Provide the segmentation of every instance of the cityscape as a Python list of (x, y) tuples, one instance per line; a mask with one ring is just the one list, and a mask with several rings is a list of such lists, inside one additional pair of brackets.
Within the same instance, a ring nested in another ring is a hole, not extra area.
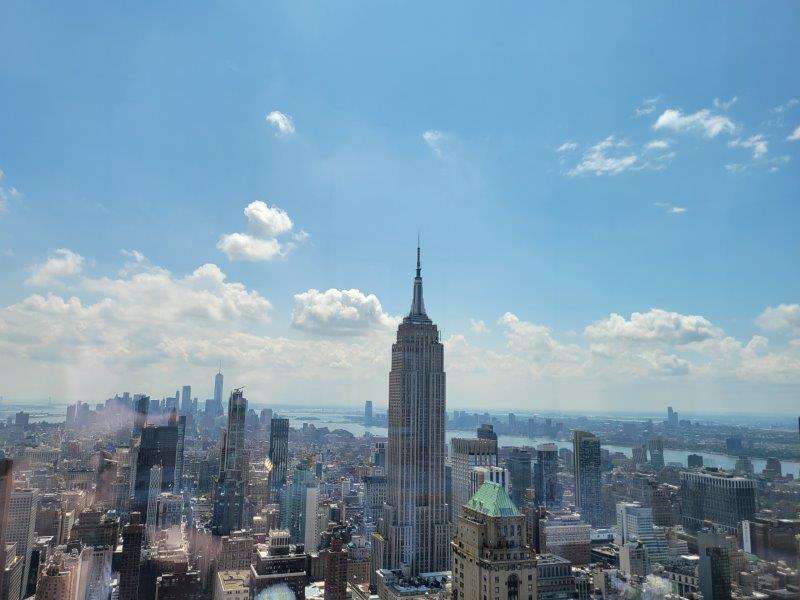
[(3, 0), (0, 11), (0, 600), (800, 600), (800, 77), (800, 2), (612, 2), (312, 2), (298, 0), (105, 3)]

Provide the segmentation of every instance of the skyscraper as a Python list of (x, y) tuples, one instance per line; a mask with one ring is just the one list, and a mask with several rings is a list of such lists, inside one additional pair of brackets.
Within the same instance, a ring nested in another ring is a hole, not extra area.
[(755, 517), (756, 505), (755, 499), (756, 489), (756, 480), (744, 477), (734, 476), (724, 472), (695, 470), (697, 471), (680, 473), (683, 526), (692, 533), (703, 527), (705, 521), (710, 521), (719, 529), (732, 534), (739, 530), (743, 520), (751, 520)]
[(135, 396), (134, 434), (134, 437), (138, 437), (146, 424), (149, 411), (149, 404), (150, 400), (149, 396), (139, 394)]
[(162, 468), (161, 491), (172, 491), (175, 484), (175, 471), (177, 456), (179, 432), (176, 424), (161, 426), (147, 425), (141, 432), (141, 438), (136, 459), (136, 471), (134, 487), (134, 501), (132, 509), (141, 513), (144, 523), (148, 520), (147, 509), (151, 468), (158, 465)]
[(35, 540), (35, 524), (40, 495), (38, 489), (16, 489), (11, 492), (8, 510), (2, 514), (2, 519), (7, 519), (6, 544), (16, 543), (16, 553), (24, 562), (20, 593), (24, 592), (28, 579), (32, 552)]
[(371, 427), (372, 423), (373, 415), (373, 402), (370, 400), (365, 401), (364, 416), (364, 423), (365, 427)]
[(130, 523), (122, 529), (122, 553), (119, 571), (119, 600), (136, 600), (138, 593), (141, 553), (144, 529), (141, 523), (140, 513), (134, 511), (130, 517)]
[(285, 485), (287, 477), (288, 445), (289, 422), (287, 418), (272, 417), (270, 427), (270, 439), (269, 458), (272, 465), (272, 469), (270, 477), (273, 500), (276, 498), (278, 491)]
[(649, 439), (648, 445), (650, 456), (650, 463), (653, 469), (657, 471), (663, 469), (665, 465), (664, 456), (663, 440), (657, 437)]
[(192, 401), (191, 386), (189, 385), (184, 385), (182, 389), (181, 395), (180, 412), (181, 415), (188, 415), (191, 411), (191, 405)]
[(451, 522), (455, 522), (463, 506), (470, 499), (470, 476), (473, 468), (479, 466), (497, 466), (497, 444), (495, 440), (491, 440), (460, 438), (452, 438), (450, 444), (451, 450), (450, 455), (452, 467), (452, 491)]
[(147, 503), (147, 512), (146, 516), (148, 539), (152, 541), (157, 528), (157, 514), (158, 498), (161, 492), (163, 470), (161, 466), (156, 465), (150, 468), (150, 476)]
[(232, 532), (241, 528), (243, 519), (248, 463), (245, 451), (245, 422), (247, 411), (247, 400), (243, 397), (243, 392), (240, 388), (232, 391), (229, 399), (227, 428), (223, 430), (221, 442), (220, 469), (217, 481), (212, 520), (212, 529), (216, 535), (228, 535)]
[(223, 390), (223, 375), (221, 372), (221, 365), (220, 369), (215, 376), (214, 383), (214, 398), (213, 396), (214, 404), (214, 416), (218, 416), (222, 414), (223, 410), (222, 402)]
[(387, 505), (385, 510), (383, 528), (387, 540), (385, 557), (388, 568), (403, 568), (412, 575), (449, 569), (451, 529), (445, 497), (445, 416), (446, 386), (443, 362), (443, 346), (440, 341), (438, 328), (426, 314), (424, 303), (419, 248), (411, 309), (398, 328), (396, 340), (392, 347), (391, 369), (389, 377)]
[(6, 559), (6, 547), (7, 533), (9, 525), (6, 517), (9, 513), (11, 498), (11, 493), (13, 486), (13, 476), (12, 472), (13, 464), (13, 460), (4, 458), (0, 460), (0, 567), (0, 590), (3, 590)]
[(511, 497), (516, 505), (523, 505), (526, 490), (531, 487), (532, 479), (532, 461), (531, 452), (526, 448), (517, 448), (513, 448), (506, 462), (506, 467), (509, 472), (511, 480)]
[(602, 520), (601, 491), (601, 462), (600, 441), (594, 434), (583, 431), (575, 431), (573, 441), (573, 452), (575, 483), (575, 498), (576, 504), (585, 520), (595, 526), (600, 525)]
[(558, 457), (558, 447), (552, 443), (541, 444), (537, 447), (536, 462), (534, 468), (534, 485), (536, 492), (536, 503), (551, 508), (561, 504), (561, 488), (558, 479), (559, 466)]
[(311, 552), (317, 549), (319, 536), (317, 530), (317, 511), (319, 499), (319, 486), (313, 473), (305, 462), (301, 462), (294, 471), (291, 485), (284, 492), (281, 502), (281, 513), (282, 527), (289, 530), (292, 543), (305, 545), (306, 551)]

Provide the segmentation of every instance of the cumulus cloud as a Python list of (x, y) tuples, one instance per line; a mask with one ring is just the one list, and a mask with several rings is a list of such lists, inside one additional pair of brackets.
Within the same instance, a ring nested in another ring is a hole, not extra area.
[(276, 130), (276, 135), (280, 136), (284, 136), (292, 134), (295, 132), (295, 127), (292, 119), (289, 115), (279, 111), (275, 110), (267, 114), (265, 118), (266, 122), (273, 126)]
[[(244, 233), (240, 232), (222, 235), (216, 247), (231, 260), (258, 261), (268, 261), (285, 257), (294, 246), (292, 241), (282, 242), (277, 238), (292, 231), (294, 224), (286, 212), (277, 206), (271, 206), (260, 200), (256, 200), (248, 205), (244, 210), (250, 233)], [(293, 240), (303, 242), (308, 238), (308, 234), (301, 230), (292, 236)]]
[(713, 138), (722, 133), (734, 134), (737, 128), (734, 122), (726, 116), (717, 114), (708, 109), (703, 109), (691, 114), (685, 114), (679, 109), (666, 109), (658, 118), (653, 126), (653, 130), (670, 130), (678, 133), (683, 132), (696, 131), (708, 138)]
[(473, 333), (477, 335), (481, 335), (485, 334), (489, 332), (489, 330), (486, 324), (483, 320), (470, 319), (470, 328)]
[(82, 272), (84, 263), (84, 257), (66, 248), (58, 248), (47, 260), (42, 263), (35, 265), (32, 269), (31, 275), (26, 280), (27, 285), (38, 287), (43, 287), (59, 283), (64, 279), (78, 275)]
[(800, 125), (794, 129), (794, 131), (785, 139), (788, 141), (799, 141), (800, 139)]
[(734, 139), (727, 144), (731, 147), (738, 147), (747, 149), (752, 151), (754, 159), (759, 159), (766, 155), (768, 148), (768, 142), (763, 134), (756, 134), (746, 139)]
[(442, 157), (443, 155), (443, 145), (445, 136), (440, 130), (427, 130), (423, 132), (422, 137), (424, 141), (428, 146), (437, 156)]
[(638, 157), (627, 150), (627, 143), (615, 140), (615, 136), (611, 135), (603, 140), (591, 146), (584, 154), (580, 163), (566, 173), (570, 176), (577, 176), (587, 174), (593, 174), (597, 176), (617, 174), (629, 169), (637, 163)]
[(630, 342), (654, 342), (662, 344), (683, 345), (721, 337), (722, 331), (702, 316), (686, 315), (661, 309), (652, 309), (644, 313), (634, 312), (629, 319), (615, 313), (585, 328), (585, 333), (589, 338)]
[(292, 315), (292, 326), (311, 333), (326, 335), (357, 335), (376, 330), (390, 330), (397, 326), (398, 319), (389, 315), (384, 311), (378, 298), (373, 294), (365, 294), (357, 289), (342, 290), (332, 288), (325, 291), (313, 289), (294, 295), (294, 307)]
[(775, 307), (769, 306), (757, 317), (756, 321), (757, 325), (769, 331), (786, 332), (795, 335), (800, 335), (800, 304), (781, 304)]

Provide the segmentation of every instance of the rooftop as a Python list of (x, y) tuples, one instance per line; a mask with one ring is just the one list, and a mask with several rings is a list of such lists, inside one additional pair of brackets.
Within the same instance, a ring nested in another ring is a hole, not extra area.
[(465, 505), (471, 509), (491, 517), (512, 517), (521, 515), (520, 511), (516, 507), (503, 486), (494, 482), (485, 482), (481, 486)]

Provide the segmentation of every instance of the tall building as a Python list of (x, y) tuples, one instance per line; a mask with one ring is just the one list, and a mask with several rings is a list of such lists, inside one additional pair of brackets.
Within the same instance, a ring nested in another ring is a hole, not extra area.
[(223, 375), (220, 368), (219, 372), (215, 376), (214, 381), (214, 385), (213, 408), (215, 417), (221, 415), (223, 412), (222, 396), (223, 398)]
[(732, 576), (731, 571), (730, 542), (720, 533), (706, 529), (699, 532), (697, 537), (698, 553), (700, 558), (699, 571), (700, 589), (704, 600), (731, 600), (731, 582)]
[(699, 530), (708, 521), (727, 532), (732, 533), (740, 530), (742, 521), (753, 519), (756, 511), (755, 499), (756, 491), (756, 480), (714, 470), (680, 472), (683, 524), (686, 529), (692, 532)]
[(317, 522), (317, 511), (319, 500), (319, 486), (313, 473), (305, 463), (300, 463), (294, 471), (292, 482), (282, 495), (281, 506), (282, 527), (289, 530), (291, 543), (304, 545), (307, 551), (311, 552), (315, 550), (318, 544), (319, 533), (316, 526)]
[(481, 600), (485, 598), (504, 600), (537, 600), (537, 565), (536, 556), (527, 537), (524, 515), (517, 509), (503, 486), (490, 482), (484, 484), (468, 501), (459, 517), (455, 536), (451, 543), (452, 553), (452, 600)]
[(657, 471), (663, 469), (665, 465), (664, 455), (663, 440), (657, 437), (649, 439), (648, 445), (650, 456), (650, 465)]
[(243, 522), (248, 464), (245, 448), (245, 423), (247, 412), (247, 400), (243, 397), (243, 392), (241, 388), (232, 391), (229, 399), (227, 428), (222, 432), (220, 462), (220, 468), (216, 486), (212, 520), (212, 529), (216, 535), (227, 535), (242, 528)]
[[(138, 437), (141, 433), (147, 422), (150, 400), (149, 396), (138, 394), (135, 397), (134, 429), (134, 437)], [(77, 412), (75, 418), (77, 420)]]
[(643, 507), (637, 502), (618, 502), (616, 506), (617, 521), (615, 531), (615, 541), (620, 547), (628, 542), (635, 541), (641, 542), (647, 550), (649, 564), (653, 567), (657, 564), (666, 565), (669, 558), (669, 549), (665, 534), (663, 529), (654, 527), (653, 522), (653, 509), (649, 507)]
[(341, 537), (335, 535), (331, 540), (330, 546), (325, 552), (325, 577), (324, 600), (344, 600), (348, 597), (347, 592), (348, 551), (343, 549)]
[(373, 402), (370, 400), (365, 401), (364, 416), (364, 423), (365, 427), (371, 427), (373, 418)]
[(573, 452), (575, 483), (575, 502), (585, 520), (595, 526), (602, 525), (601, 470), (601, 462), (600, 441), (594, 434), (583, 431), (575, 431), (573, 439)]
[(497, 440), (482, 439), (452, 438), (450, 444), (450, 460), (452, 467), (452, 504), (450, 508), (452, 523), (460, 513), (462, 506), (470, 499), (470, 475), (473, 468), (480, 466), (497, 466)]
[(188, 415), (191, 411), (192, 396), (191, 389), (191, 385), (184, 385), (182, 389), (180, 400), (180, 415)]
[(689, 454), (687, 457), (687, 466), (689, 469), (698, 468), (703, 468), (704, 464), (703, 456), (696, 454)]
[(559, 469), (558, 448), (554, 443), (547, 443), (537, 446), (536, 461), (534, 468), (534, 485), (536, 493), (535, 497), (537, 504), (550, 508), (560, 506), (562, 498), (561, 489), (558, 478)]
[(494, 432), (493, 425), (489, 424), (482, 424), (477, 430), (477, 435), (478, 439), (486, 439), (493, 440), (497, 443), (497, 434)]
[(417, 267), (411, 309), (398, 328), (396, 340), (392, 347), (391, 368), (389, 378), (387, 499), (383, 527), (386, 540), (386, 567), (402, 568), (411, 575), (448, 570), (450, 563), (449, 543), (452, 538), (445, 492), (445, 417), (446, 387), (442, 347), (438, 329), (425, 312), (419, 247), (417, 253)]
[(161, 466), (156, 465), (150, 468), (150, 480), (148, 492), (146, 521), (147, 523), (148, 541), (152, 541), (157, 528), (157, 514), (158, 500), (162, 486), (163, 470)]
[[(54, 557), (46, 566), (42, 571), (36, 587), (35, 600), (75, 600), (71, 598), (73, 584), (73, 573), (63, 565), (63, 557), (59, 554)], [(122, 595), (119, 600), (123, 600)]]
[(520, 448), (514, 447), (506, 462), (506, 467), (509, 472), (511, 480), (511, 497), (515, 505), (521, 506), (524, 501), (526, 490), (532, 486), (532, 458), (530, 450), (526, 448)]
[[(40, 495), (38, 488), (16, 489), (11, 492), (7, 513), (3, 513), (3, 518), (7, 519), (6, 544), (16, 543), (16, 554), (24, 563), (21, 585), (27, 586), (31, 561), (31, 555), (35, 541), (35, 524)], [(19, 592), (24, 594), (24, 587)]]
[(137, 600), (138, 594), (141, 554), (144, 532), (144, 527), (141, 523), (140, 513), (134, 511), (130, 517), (130, 523), (123, 527), (122, 534), (122, 552), (119, 570), (119, 600)]
[(8, 520), (5, 515), (9, 514), (11, 502), (11, 494), (13, 486), (13, 460), (4, 458), (0, 460), (0, 568), (0, 590), (4, 590), (4, 576), (6, 561), (6, 545), (9, 525)]
[(139, 447), (136, 457), (136, 470), (134, 486), (134, 501), (132, 509), (141, 513), (143, 520), (147, 522), (147, 505), (150, 488), (150, 474), (152, 467), (159, 465), (162, 469), (161, 491), (173, 491), (175, 483), (175, 474), (178, 450), (179, 432), (178, 425), (174, 423), (161, 426), (148, 425), (142, 429)]
[(270, 437), (269, 458), (272, 465), (272, 469), (270, 477), (273, 499), (275, 499), (279, 490), (286, 484), (287, 476), (288, 448), (289, 422), (288, 418), (273, 417), (271, 421), (270, 430)]

